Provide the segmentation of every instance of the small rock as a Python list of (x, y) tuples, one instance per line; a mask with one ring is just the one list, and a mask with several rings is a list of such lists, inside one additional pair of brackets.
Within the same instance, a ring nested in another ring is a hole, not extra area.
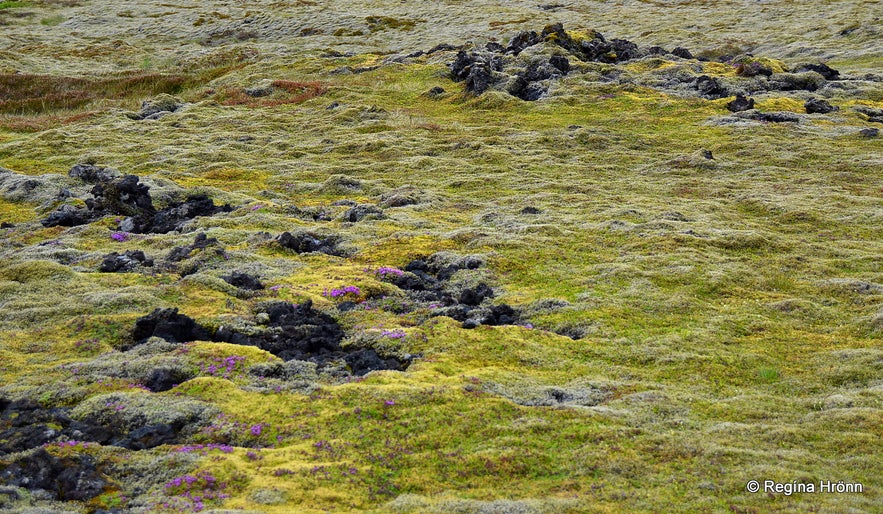
[(93, 165), (94, 164), (77, 164), (68, 171), (68, 175), (75, 178), (78, 178), (83, 181), (93, 183), (113, 180), (116, 176), (116, 172), (113, 170)]
[(732, 112), (739, 112), (749, 110), (754, 108), (755, 103), (753, 98), (747, 97), (740, 94), (737, 94), (734, 100), (733, 100), (726, 104), (728, 110)]
[(804, 64), (799, 66), (795, 69), (795, 73), (800, 73), (810, 71), (818, 73), (823, 76), (827, 80), (840, 80), (839, 71), (831, 68), (824, 64)]
[(143, 251), (137, 250), (130, 250), (121, 255), (116, 252), (113, 252), (104, 256), (99, 271), (104, 273), (127, 272), (134, 270), (139, 266), (152, 267), (155, 262), (151, 259), (147, 258)]
[(554, 55), (549, 58), (549, 63), (560, 71), (564, 74), (567, 74), (570, 70), (570, 63), (568, 59), (564, 56), (558, 55)]
[(276, 89), (272, 86), (258, 86), (256, 87), (246, 88), (243, 90), (246, 95), (257, 98), (271, 95)]
[(696, 90), (700, 92), (701, 95), (709, 99), (719, 99), (728, 96), (729, 94), (725, 87), (715, 78), (710, 77), (706, 75), (702, 75), (696, 79), (695, 86)]
[(228, 283), (239, 288), (249, 290), (262, 290), (265, 286), (259, 281), (258, 277), (239, 272), (240, 271), (234, 271), (228, 276), (222, 276), (221, 278)]
[(879, 129), (875, 128), (864, 128), (859, 131), (859, 135), (863, 137), (870, 138), (878, 137), (879, 135)]
[(92, 220), (88, 210), (83, 208), (75, 207), (71, 205), (63, 205), (54, 211), (45, 219), (40, 222), (45, 227), (53, 227), (57, 226), (72, 227), (87, 224)]
[(687, 49), (682, 47), (677, 47), (670, 53), (673, 55), (685, 59), (693, 59), (694, 57), (691, 52)]
[(806, 101), (804, 105), (807, 114), (813, 114), (818, 113), (825, 114), (839, 110), (837, 107), (833, 106), (825, 100), (813, 98)]
[(177, 111), (184, 105), (179, 99), (167, 94), (161, 94), (154, 98), (143, 102), (139, 113), (130, 114), (129, 117), (136, 120), (153, 119), (157, 119), (157, 115), (162, 115)]

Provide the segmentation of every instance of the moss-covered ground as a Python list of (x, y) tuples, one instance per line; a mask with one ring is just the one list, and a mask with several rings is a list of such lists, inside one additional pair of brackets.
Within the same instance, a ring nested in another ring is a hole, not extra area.
[[(0, 199), (0, 220), (15, 226), (0, 230), (0, 384), (5, 394), (68, 408), (101, 394), (155, 395), (163, 406), (195, 398), (224, 413), (216, 428), (228, 435), (233, 451), (207, 450), (184, 463), (189, 473), (208, 472), (226, 482), (227, 499), (209, 501), (208, 508), (272, 512), (875, 512), (883, 502), (883, 146), (857, 131), (876, 126), (853, 106), (883, 107), (883, 85), (829, 98), (841, 111), (792, 123), (724, 122), (726, 103), (590, 79), (591, 74), (568, 76), (543, 100), (528, 103), (495, 91), (475, 98), (449, 77), (450, 51), (391, 63), (388, 56), (541, 27), (552, 20), (648, 44), (721, 52), (732, 47), (790, 64), (821, 59), (848, 75), (883, 74), (876, 2), (575, 2), (544, 10), (529, 2), (270, 2), (242, 7), (230, 2), (98, 2), (0, 1), (0, 69), (8, 96), (0, 99), (0, 166), (25, 176), (64, 175), (72, 165), (86, 161), (199, 192), (235, 206), (234, 212), (195, 220), (184, 233), (133, 235), (124, 243), (111, 238), (113, 218), (74, 228), (40, 226), (39, 220), (58, 204), (49, 198)], [(406, 337), (382, 342), (389, 350), (419, 356), (405, 372), (383, 371), (346, 381), (320, 375), (299, 389), (258, 389), (242, 369), (278, 358), (255, 348), (208, 342), (188, 343), (175, 358), (201, 375), (162, 394), (72, 370), (87, 362), (118, 359), (136, 319), (158, 307), (175, 307), (208, 327), (251, 314), (259, 301), (308, 299), (337, 318), (351, 338), (376, 338), (381, 329), (403, 329)], [(499, 301), (524, 308), (532, 326), (482, 326), (468, 331), (449, 318), (364, 310), (338, 313), (323, 290), (353, 284), (370, 293), (390, 288), (373, 271), (441, 251), (484, 255)], [(96, 273), (102, 254), (136, 248), (159, 258), (200, 231), (220, 240), (230, 257), (187, 276), (158, 269), (124, 274)], [(87, 503), (63, 505), (84, 512), (116, 506), (140, 511), (193, 510), (166, 485), (172, 474), (118, 475), (115, 488)], [(341, 210), (340, 199), (373, 204), (396, 190), (417, 195), (419, 204), (385, 209), (386, 218), (356, 222), (306, 220), (291, 208)], [(341, 235), (354, 253), (347, 257), (285, 252), (262, 235), (314, 228)], [(72, 449), (139, 469), (172, 468), (169, 445), (139, 452), (89, 445)], [(862, 483), (863, 493), (747, 493), (747, 481)], [(315, 96), (227, 101), (231, 92), (280, 80), (309, 84)], [(176, 94), (187, 106), (157, 120), (133, 120), (142, 100), (161, 93)], [(217, 278), (230, 269), (256, 270), (270, 289), (244, 296)], [(801, 92), (758, 94), (759, 110), (804, 112)], [(205, 371), (216, 358), (244, 357), (236, 371), (225, 376)], [(626, 64), (625, 73), (647, 74), (661, 64)], [(703, 73), (726, 77), (732, 69), (706, 62)], [(210, 430), (194, 443), (217, 442)], [(33, 497), (30, 505), (63, 508)], [(436, 85), (447, 91), (436, 97), (425, 94)], [(548, 401), (561, 392), (573, 401)]]

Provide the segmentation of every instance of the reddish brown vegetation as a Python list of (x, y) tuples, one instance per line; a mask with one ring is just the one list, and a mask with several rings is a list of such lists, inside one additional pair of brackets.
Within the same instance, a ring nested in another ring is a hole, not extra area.
[(221, 104), (226, 106), (243, 105), (251, 107), (272, 107), (287, 104), (298, 104), (326, 93), (328, 89), (326, 84), (319, 82), (302, 82), (286, 80), (276, 80), (271, 83), (275, 91), (267, 97), (257, 97), (249, 96), (242, 88), (227, 88), (219, 94)]

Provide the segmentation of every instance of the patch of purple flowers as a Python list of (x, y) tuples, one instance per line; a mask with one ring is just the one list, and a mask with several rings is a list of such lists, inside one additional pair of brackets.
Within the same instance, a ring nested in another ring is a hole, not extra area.
[(175, 478), (165, 484), (166, 493), (176, 497), (177, 502), (168, 502), (163, 505), (166, 509), (187, 510), (198, 512), (204, 510), (206, 501), (229, 499), (229, 495), (222, 492), (227, 488), (227, 483), (218, 481), (210, 472), (202, 471), (194, 475), (186, 475)]
[(218, 450), (224, 453), (232, 453), (234, 449), (232, 446), (223, 444), (216, 444), (212, 443), (210, 444), (205, 444), (185, 445), (172, 450), (173, 452), (180, 453), (189, 453), (198, 452), (205, 456), (209, 450)]
[(329, 293), (327, 289), (323, 292), (323, 296), (329, 296), (333, 298), (338, 298), (350, 294), (357, 295), (361, 294), (361, 290), (356, 286), (346, 286), (340, 289), (336, 288), (332, 289)]
[(243, 356), (234, 355), (232, 356), (215, 358), (211, 363), (200, 365), (202, 372), (212, 376), (221, 376), (226, 379), (229, 379), (234, 371), (240, 371), (244, 367), (239, 365), (247, 358)]
[(120, 242), (124, 242), (128, 240), (129, 234), (125, 232), (112, 232), (110, 237), (114, 240)]
[(401, 276), (405, 273), (401, 270), (396, 268), (390, 267), (379, 267), (375, 273), (382, 278), (383, 278), (389, 275), (397, 276)]
[(406, 337), (406, 333), (400, 329), (393, 330), (382, 330), (381, 336), (393, 339), (403, 339)]

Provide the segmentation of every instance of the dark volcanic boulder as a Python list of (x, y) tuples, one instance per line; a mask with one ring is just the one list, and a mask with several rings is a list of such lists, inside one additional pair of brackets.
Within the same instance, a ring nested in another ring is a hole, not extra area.
[(129, 250), (121, 255), (116, 252), (113, 252), (104, 256), (99, 271), (107, 273), (120, 272), (128, 272), (134, 270), (139, 266), (152, 267), (155, 262), (151, 259), (147, 258), (143, 251), (137, 250)]
[(71, 419), (66, 408), (46, 408), (31, 400), (10, 401), (0, 396), (0, 455), (25, 451), (49, 443), (66, 440), (78, 440), (102, 443), (109, 441), (114, 434), (111, 428), (75, 421)]
[(757, 121), (774, 123), (793, 122), (799, 122), (800, 119), (798, 115), (794, 113), (785, 111), (777, 112), (762, 112), (754, 110), (748, 111), (739, 114), (740, 117)]
[(563, 74), (567, 74), (570, 70), (570, 63), (567, 57), (559, 55), (554, 55), (550, 57), (549, 62), (554, 67)]
[(157, 309), (150, 314), (137, 319), (132, 333), (132, 337), (136, 344), (144, 343), (149, 337), (158, 337), (170, 342), (180, 343), (198, 340), (209, 340), (209, 334), (192, 319), (185, 315), (179, 314), (177, 308)]
[(804, 64), (798, 66), (794, 71), (798, 73), (806, 72), (810, 71), (818, 73), (823, 76), (825, 80), (840, 80), (840, 75), (839, 71), (831, 68), (824, 64)]
[(501, 304), (492, 307), (489, 313), (481, 319), (481, 324), (488, 325), (509, 325), (518, 323), (520, 320), (520, 315), (510, 306), (505, 304)]
[(44, 227), (52, 227), (57, 226), (70, 227), (82, 225), (89, 223), (92, 219), (92, 217), (87, 209), (75, 207), (70, 205), (62, 205), (41, 222)]
[(476, 306), (482, 303), (487, 298), (493, 298), (494, 294), (491, 288), (486, 283), (481, 283), (474, 287), (465, 289), (460, 294), (458, 299), (459, 303), (471, 306)]
[(283, 232), (276, 240), (280, 246), (294, 251), (297, 253), (307, 253), (316, 252), (339, 256), (343, 253), (337, 248), (338, 238), (334, 236), (322, 236), (307, 232), (292, 234), (289, 232)]
[(311, 300), (296, 306), (286, 302), (276, 302), (267, 307), (266, 312), (270, 319), (271, 330), (252, 336), (239, 333), (228, 327), (221, 327), (216, 334), (217, 339), (235, 344), (243, 344), (255, 346), (274, 354), (285, 360), (310, 360), (341, 351), (340, 344), (344, 336), (344, 332), (333, 318), (326, 314), (313, 309)]
[(502, 70), (502, 61), (499, 56), (489, 52), (481, 53), (474, 52), (470, 53), (460, 50), (450, 68), (453, 80), (466, 82), (466, 91), (481, 94), (491, 87), (497, 81), (492, 72)]
[(147, 449), (166, 444), (175, 444), (179, 442), (179, 431), (181, 427), (176, 427), (172, 425), (164, 423), (143, 426), (129, 432), (126, 437), (115, 441), (111, 444), (134, 450), (140, 450)]
[(109, 484), (100, 474), (92, 457), (84, 455), (68, 458), (58, 458), (51, 455), (45, 449), (41, 448), (34, 451), (29, 455), (20, 457), (14, 461), (0, 473), (0, 481), (6, 484), (31, 490), (45, 490), (54, 499), (69, 501), (81, 501), (93, 498), (102, 493)]
[(104, 181), (109, 181), (115, 178), (116, 174), (113, 170), (106, 168), (90, 164), (77, 164), (69, 170), (68, 175), (72, 177), (77, 178), (85, 182), (94, 183)]
[(725, 87), (720, 83), (718, 79), (710, 77), (706, 75), (702, 75), (696, 79), (695, 86), (696, 90), (704, 97), (708, 99), (719, 99), (729, 96), (729, 94)]
[(542, 42), (542, 37), (534, 31), (522, 31), (511, 38), (506, 48), (506, 52), (512, 53), (517, 55), (524, 50), (524, 49)]
[(685, 59), (693, 59), (694, 57), (691, 52), (687, 49), (682, 47), (677, 47), (671, 51), (671, 55)]
[(821, 99), (813, 98), (806, 101), (804, 105), (805, 110), (809, 114), (825, 114), (836, 111), (839, 109), (826, 101)]
[(154, 392), (160, 392), (172, 389), (174, 387), (195, 377), (194, 374), (182, 368), (172, 367), (159, 367), (151, 370), (151, 371), (144, 383), (147, 388)]
[(209, 247), (217, 246), (216, 251), (223, 255), (223, 249), (216, 238), (208, 238), (206, 234), (202, 232), (196, 235), (193, 244), (175, 247), (168, 253), (167, 260), (170, 262), (179, 262), (189, 257), (194, 250), (204, 250)]
[(239, 288), (249, 290), (261, 290), (265, 287), (256, 276), (249, 275), (238, 271), (234, 271), (228, 276), (222, 276), (221, 278), (228, 283)]
[(727, 103), (727, 109), (733, 112), (739, 112), (748, 110), (753, 109), (755, 104), (754, 99), (750, 98), (747, 98), (741, 94), (737, 94), (735, 99)]
[(91, 211), (98, 213), (119, 215), (152, 217), (155, 211), (149, 191), (149, 187), (141, 183), (139, 177), (135, 175), (126, 175), (120, 178), (102, 182), (94, 186), (91, 192), (95, 198), (86, 201), (87, 205)]
[(166, 233), (180, 229), (187, 221), (200, 216), (211, 216), (221, 212), (229, 212), (233, 209), (227, 204), (218, 207), (206, 194), (191, 195), (183, 203), (177, 203), (159, 211), (155, 214), (149, 227), (141, 227), (141, 230), (128, 230), (137, 233), (141, 232)]
[(361, 349), (348, 354), (344, 358), (344, 359), (354, 375), (363, 375), (369, 372), (377, 370), (402, 370), (402, 363), (395, 359), (383, 359), (374, 349)]
[(382, 219), (385, 217), (382, 210), (375, 205), (365, 204), (359, 204), (349, 209), (344, 213), (343, 218), (344, 221), (353, 222), (359, 222), (366, 218), (377, 219)]

